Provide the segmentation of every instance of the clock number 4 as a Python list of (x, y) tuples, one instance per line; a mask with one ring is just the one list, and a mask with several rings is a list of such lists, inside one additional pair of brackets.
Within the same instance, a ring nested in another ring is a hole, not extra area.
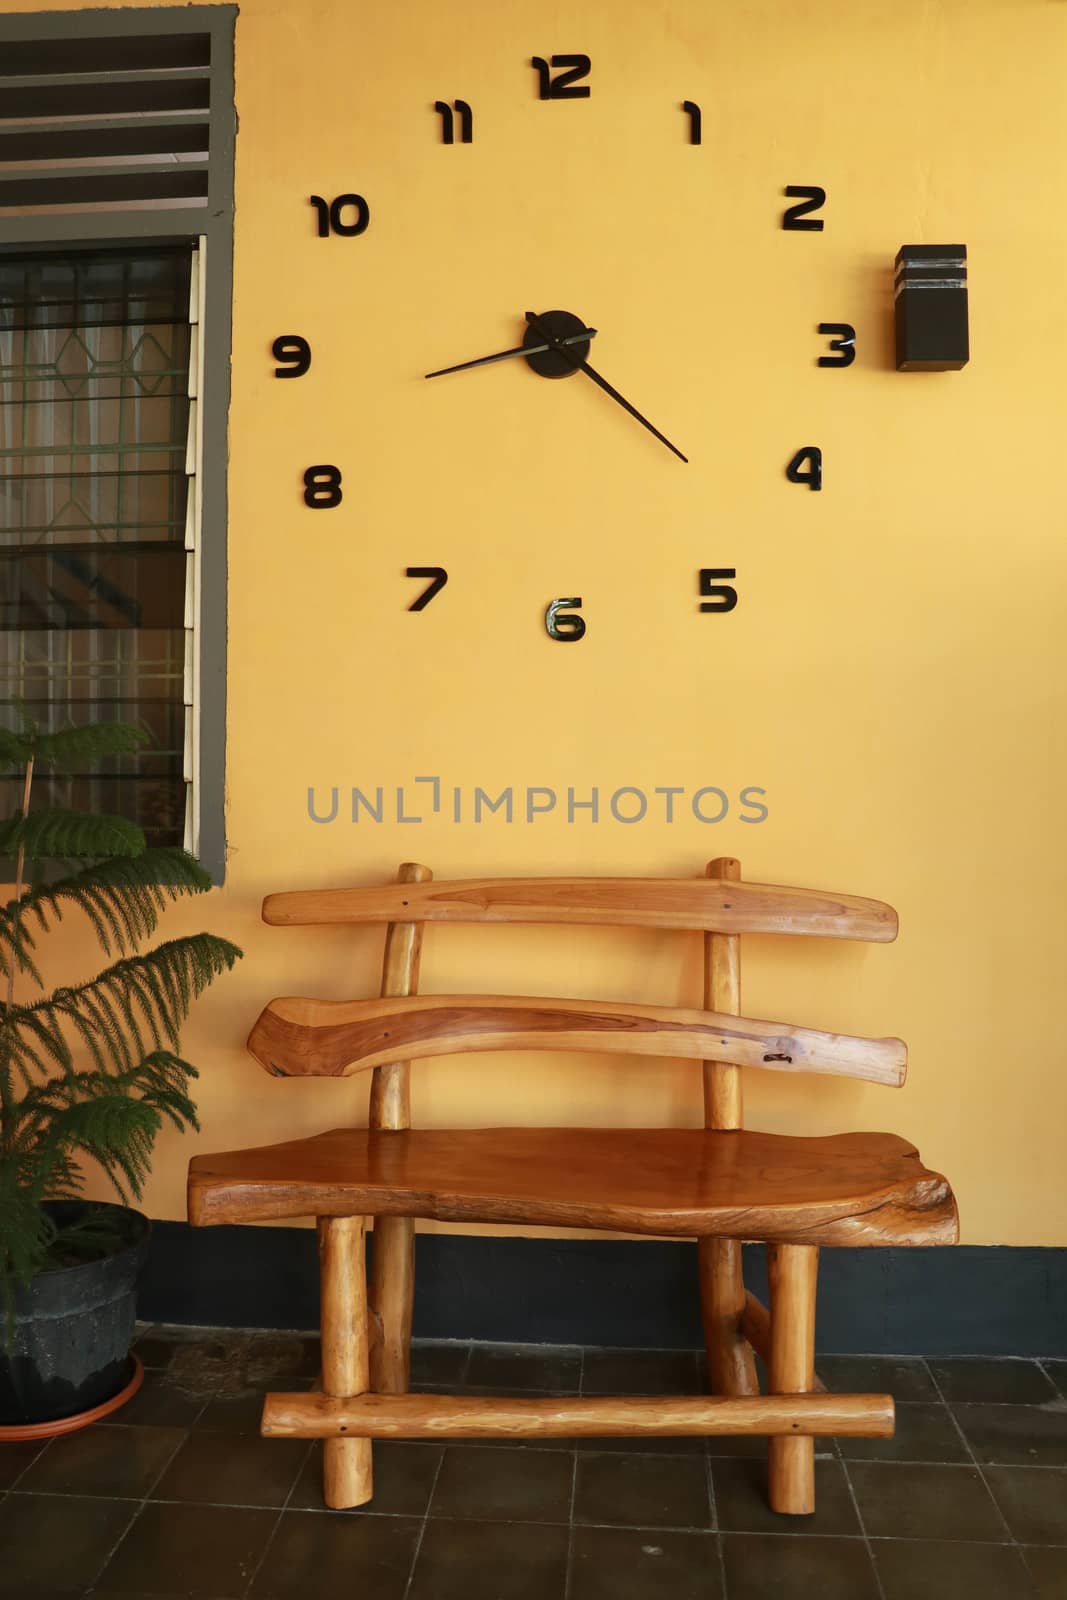
[(819, 447), (807, 446), (796, 451), (786, 468), (786, 477), (791, 483), (805, 485), (812, 491), (822, 490), (822, 452)]
[[(316, 210), (318, 238), (326, 238), (333, 234), (344, 237), (353, 237), (361, 234), (367, 229), (370, 219), (370, 209), (363, 196), (353, 193), (344, 193), (329, 201), (317, 195), (309, 196), (309, 202)], [(346, 219), (345, 210), (350, 211), (354, 214)]]
[[(538, 74), (539, 97), (543, 100), (569, 98), (586, 98), (590, 96), (590, 86), (576, 81), (589, 74), (591, 67), (590, 56), (583, 54), (555, 54), (548, 61), (540, 57), (532, 57), (531, 64)], [(553, 78), (551, 69), (564, 69)]]
[(838, 368), (848, 367), (853, 363), (856, 353), (856, 329), (850, 325), (842, 323), (819, 323), (818, 328), (819, 334), (830, 338), (830, 350), (837, 353), (830, 355), (819, 355), (818, 362), (819, 367)]
[(725, 613), (733, 610), (738, 605), (738, 594), (736, 588), (723, 582), (724, 579), (736, 579), (736, 568), (699, 569), (699, 592), (702, 598), (699, 611)]
[(826, 203), (826, 190), (818, 186), (806, 185), (787, 185), (784, 191), (786, 197), (798, 199), (799, 203), (787, 208), (782, 216), (782, 229), (789, 231), (824, 231), (824, 220), (810, 215)]
[(313, 509), (331, 509), (339, 505), (343, 498), (341, 489), (342, 477), (340, 469), (330, 464), (313, 465), (306, 469), (303, 476), (305, 505)]

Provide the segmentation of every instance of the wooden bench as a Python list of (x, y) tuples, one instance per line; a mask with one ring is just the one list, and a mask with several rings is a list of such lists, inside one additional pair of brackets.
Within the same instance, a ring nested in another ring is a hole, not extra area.
[[(373, 1068), (368, 1128), (346, 1128), (267, 1147), (196, 1157), (189, 1168), (189, 1217), (198, 1226), (315, 1216), (318, 1220), (322, 1302), (322, 1377), (319, 1392), (268, 1395), (263, 1412), (263, 1435), (325, 1439), (325, 1502), (334, 1508), (363, 1504), (372, 1497), (371, 1439), (388, 1438), (753, 1434), (769, 1437), (769, 1500), (779, 1513), (814, 1511), (814, 1435), (891, 1436), (894, 1404), (888, 1395), (828, 1395), (814, 1373), (815, 1293), (819, 1246), (949, 1245), (958, 1239), (956, 1205), (946, 1179), (922, 1167), (915, 1147), (893, 1134), (852, 1133), (812, 1138), (742, 1131), (742, 1066), (833, 1073), (896, 1086), (904, 1080), (907, 1051), (900, 1040), (855, 1038), (739, 1016), (739, 935), (788, 933), (887, 942), (897, 934), (891, 907), (858, 897), (743, 882), (737, 861), (721, 857), (695, 880), (560, 878), (434, 882), (428, 868), (406, 863), (389, 886), (271, 894), (262, 915), (272, 925), (386, 923), (382, 995), (364, 1001), (276, 999), (260, 1015), (248, 1042), (253, 1056), (275, 1076), (339, 1076)], [(409, 1394), (408, 1383), (416, 1218), (588, 1228), (695, 1239), (711, 1394), (672, 1398), (499, 1398)], [(703, 1063), (704, 1129), (521, 1128), (433, 1131), (410, 1130), (409, 1061), (459, 1052), (548, 1048), (690, 1058)], [(427, 923), (540, 923), (702, 931), (704, 938), (704, 1009), (479, 994), (417, 994), (422, 927)], [(741, 1239), (769, 1245), (770, 1308), (744, 1291)], [(364, 1253), (366, 1218), (376, 1219), (369, 1297)], [(760, 1395), (753, 1351), (766, 1361), (770, 1393)]]

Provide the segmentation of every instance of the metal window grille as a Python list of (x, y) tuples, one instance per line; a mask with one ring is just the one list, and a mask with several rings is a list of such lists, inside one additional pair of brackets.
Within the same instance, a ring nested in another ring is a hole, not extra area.
[(87, 805), (133, 816), (154, 842), (185, 842), (219, 882), (224, 875), (226, 412), (228, 407), (233, 198), (233, 4), (0, 15), (0, 715), (19, 697), (45, 725), (107, 717), (145, 722), (155, 741), (141, 754), (35, 782), (40, 804)]
[(197, 363), (200, 251), (158, 248), (0, 257), (0, 702), (10, 714), (18, 700), (48, 728), (90, 720), (136, 721), (146, 725), (153, 739), (144, 752), (76, 771), (42, 774), (34, 788), (42, 803), (118, 812), (140, 823), (151, 842), (195, 844), (196, 569), (199, 540)]

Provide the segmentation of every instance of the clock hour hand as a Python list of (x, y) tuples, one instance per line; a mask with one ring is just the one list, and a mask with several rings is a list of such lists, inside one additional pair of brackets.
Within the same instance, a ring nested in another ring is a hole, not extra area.
[(465, 370), (519, 356), (543, 353), (560, 345), (571, 345), (585, 342), (596, 336), (597, 329), (585, 328), (580, 332), (559, 341), (554, 340), (535, 346), (524, 345), (437, 370), (423, 376), (431, 378)]
[(525, 315), (528, 325), (573, 365), (574, 369), (584, 373), (649, 431), (677, 457), (688, 464), (688, 458), (663, 434), (594, 369), (585, 361), (563, 348), (570, 340), (555, 340), (551, 338), (535, 313), (527, 311)]

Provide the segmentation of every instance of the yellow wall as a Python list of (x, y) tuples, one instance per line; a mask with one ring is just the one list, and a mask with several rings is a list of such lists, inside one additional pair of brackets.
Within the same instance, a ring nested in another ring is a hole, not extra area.
[[(748, 1120), (775, 1130), (895, 1129), (956, 1183), (967, 1243), (1067, 1244), (1063, 1183), (1067, 1087), (1058, 1019), (1065, 961), (1063, 518), (1067, 6), (1045, 0), (778, 0), (364, 1), (244, 0), (237, 28), (238, 159), (229, 540), (228, 873), (225, 890), (168, 918), (170, 932), (205, 925), (242, 943), (247, 959), (198, 1006), (185, 1043), (200, 1067), (201, 1139), (163, 1137), (146, 1205), (155, 1215), (182, 1216), (185, 1161), (196, 1150), (273, 1140), (365, 1117), (367, 1079), (317, 1084), (272, 1081), (242, 1051), (249, 1023), (272, 994), (369, 994), (376, 986), (381, 934), (267, 930), (257, 920), (261, 896), (272, 889), (382, 880), (408, 857), (444, 876), (545, 871), (698, 874), (708, 856), (737, 853), (748, 877), (867, 893), (898, 906), (903, 932), (893, 948), (749, 940), (744, 999), (749, 1014), (909, 1040), (912, 1076), (902, 1091), (752, 1072)], [(684, 1064), (482, 1057), (427, 1064), (415, 1078), (417, 1120), (436, 1125), (506, 1121), (693, 1124), (700, 1119), (698, 1074)], [(422, 985), (690, 1000), (699, 993), (698, 941), (579, 935), (576, 957), (558, 958), (550, 931), (430, 930)], [(463, 821), (427, 814), (422, 773), (464, 789), (540, 786), (608, 796), (621, 785), (766, 789), (766, 822), (602, 821)], [(972, 364), (960, 374), (897, 374), (892, 359), (892, 265), (902, 242), (959, 242), (970, 250)], [(572, 308), (600, 329), (591, 359), (692, 457), (684, 468), (582, 379), (550, 385), (515, 363), (425, 385), (423, 371), (515, 343), (527, 306)], [(590, 101), (541, 103), (528, 58), (575, 49), (594, 59)], [(362, 238), (318, 240), (306, 196), (354, 189), (368, 197), (373, 222)], [(343, 820), (350, 785), (404, 785), (420, 825)], [(781, 231), (784, 184), (820, 183), (829, 193), (822, 235)], [(742, 604), (727, 618), (697, 613), (696, 569), (736, 565)], [(325, 460), (343, 467), (346, 499), (336, 511), (304, 509), (302, 469)], [(848, 372), (818, 369), (819, 320), (853, 322), (860, 356)], [(269, 343), (289, 331), (311, 339), (315, 364), (302, 381), (274, 381)], [(442, 147), (432, 101), (461, 95), (475, 107), (475, 144)], [(583, 596), (588, 636), (564, 648), (543, 632), (548, 599)], [(410, 615), (406, 565), (444, 564), (451, 583), (424, 613)], [(827, 485), (819, 496), (785, 482), (784, 463), (803, 444), (822, 445)], [(342, 787), (341, 821), (317, 826), (306, 815), (307, 785)], [(704, 145), (685, 144), (681, 99), (703, 103)]]

